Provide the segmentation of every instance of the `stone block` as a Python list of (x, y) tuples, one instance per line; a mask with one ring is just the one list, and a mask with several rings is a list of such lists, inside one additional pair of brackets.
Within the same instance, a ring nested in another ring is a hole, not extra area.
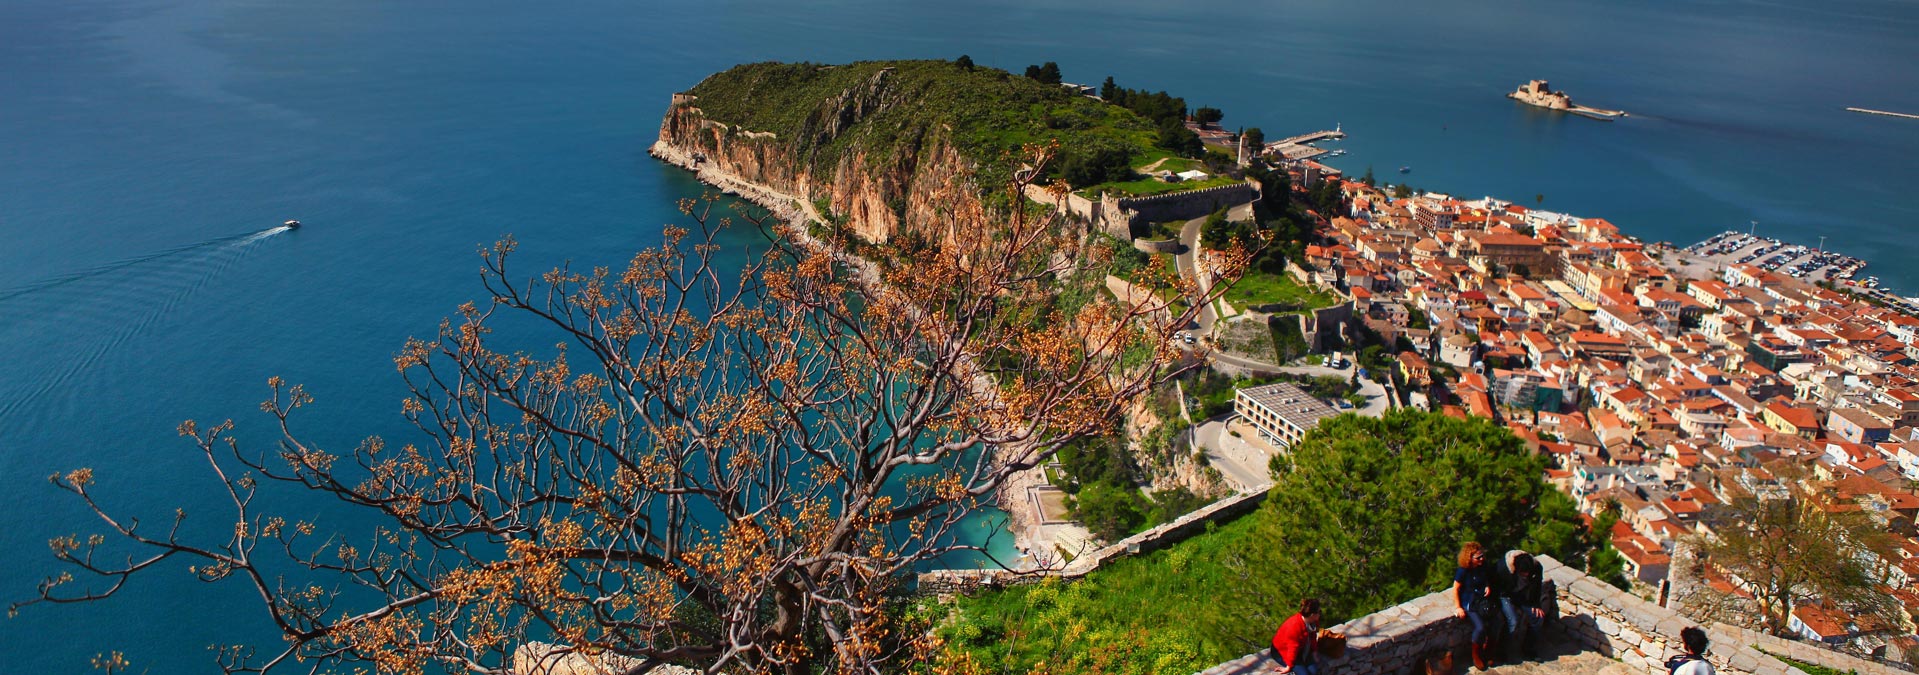
[(1694, 625), (1683, 617), (1674, 612), (1672, 615), (1662, 619), (1652, 625), (1652, 629), (1657, 634), (1676, 638), (1684, 628)]
[(1797, 642), (1793, 642), (1788, 645), (1785, 653), (1796, 660), (1812, 663), (1824, 662), (1825, 651), (1811, 645)]
[(1730, 668), (1750, 672), (1760, 665), (1760, 659), (1771, 659), (1750, 649), (1742, 649), (1730, 655), (1727, 660), (1727, 664)]
[(1679, 617), (1678, 613), (1670, 609), (1661, 607), (1628, 594), (1626, 596), (1632, 600), (1622, 611), (1625, 618), (1629, 621), (1646, 629), (1651, 630), (1663, 621)]
[(1602, 616), (1594, 616), (1594, 622), (1595, 626), (1599, 633), (1609, 637), (1616, 636), (1620, 633), (1620, 628), (1619, 624), (1609, 618)]
[(1596, 608), (1601, 605), (1605, 597), (1618, 592), (1616, 588), (1598, 581), (1590, 577), (1583, 577), (1573, 581), (1566, 586), (1573, 595), (1588, 606)]
[(1615, 657), (1632, 668), (1644, 668), (1656, 665), (1651, 660), (1636, 652), (1632, 651), (1623, 651)]

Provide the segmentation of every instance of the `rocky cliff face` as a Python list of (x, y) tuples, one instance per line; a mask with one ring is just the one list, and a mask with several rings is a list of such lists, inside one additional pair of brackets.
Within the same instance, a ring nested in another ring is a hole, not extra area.
[(707, 118), (696, 96), (676, 94), (661, 126), (659, 144), (691, 158), (705, 171), (721, 171), (746, 182), (811, 203), (826, 202), (830, 215), (868, 243), (885, 243), (910, 234), (930, 240), (946, 239), (984, 224), (984, 216), (972, 163), (954, 147), (944, 129), (921, 129), (909, 137), (889, 138), (883, 143), (860, 139), (854, 132), (863, 120), (898, 105), (924, 105), (895, 88), (888, 68), (835, 96), (821, 100), (807, 117), (799, 133), (784, 137), (772, 132), (741, 128)]

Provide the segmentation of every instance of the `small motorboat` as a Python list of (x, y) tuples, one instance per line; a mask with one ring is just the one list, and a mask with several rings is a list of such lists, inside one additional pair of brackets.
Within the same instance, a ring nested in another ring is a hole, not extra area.
[(297, 220), (286, 220), (283, 226), (290, 230), (301, 228), (301, 222)]
[(1398, 169), (1398, 173), (1405, 174), (1410, 173), (1410, 166), (1403, 166)]

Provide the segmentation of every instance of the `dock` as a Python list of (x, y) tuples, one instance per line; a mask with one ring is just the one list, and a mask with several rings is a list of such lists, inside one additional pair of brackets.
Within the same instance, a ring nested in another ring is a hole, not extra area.
[(1911, 119), (1919, 119), (1919, 115), (1894, 112), (1854, 107), (1848, 107), (1844, 109), (1851, 112), (1875, 115)]
[(1327, 149), (1315, 147), (1310, 144), (1320, 141), (1344, 139), (1346, 135), (1340, 128), (1332, 130), (1324, 130), (1298, 135), (1267, 143), (1264, 147), (1263, 154), (1276, 155), (1287, 160), (1303, 160), (1317, 158), (1326, 155), (1339, 153)]
[(1324, 140), (1338, 140), (1346, 137), (1342, 130), (1336, 129), (1334, 130), (1324, 130), (1295, 136), (1266, 144), (1270, 148), (1286, 145), (1302, 145)]

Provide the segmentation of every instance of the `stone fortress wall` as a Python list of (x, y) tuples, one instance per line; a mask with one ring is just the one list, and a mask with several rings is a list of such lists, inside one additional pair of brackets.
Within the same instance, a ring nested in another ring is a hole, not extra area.
[(1131, 239), (1135, 227), (1154, 223), (1203, 217), (1223, 208), (1244, 204), (1258, 198), (1258, 192), (1250, 182), (1193, 190), (1188, 190), (1144, 197), (1121, 198), (1108, 194), (1094, 200), (1071, 192), (1057, 199), (1042, 186), (1027, 185), (1024, 192), (1029, 199), (1053, 206), (1058, 210), (1090, 223), (1094, 228), (1121, 239)]
[[(1543, 555), (1538, 557), (1546, 580), (1556, 585), (1559, 616), (1547, 631), (1648, 675), (1666, 675), (1665, 660), (1682, 652), (1678, 635), (1684, 627), (1699, 625), (1676, 612), (1616, 588)], [(1341, 675), (1418, 675), (1420, 660), (1468, 646), (1470, 628), (1453, 614), (1455, 605), (1448, 588), (1330, 628), (1349, 637), (1344, 655), (1323, 660), (1324, 671)], [(1767, 654), (1784, 655), (1799, 661), (1865, 675), (1903, 675), (1906, 671), (1810, 645), (1723, 624), (1703, 625), (1711, 641), (1708, 658), (1720, 675), (1790, 675), (1802, 672)], [(1277, 665), (1265, 653), (1255, 653), (1202, 671), (1201, 675), (1244, 675), (1273, 672)]]

